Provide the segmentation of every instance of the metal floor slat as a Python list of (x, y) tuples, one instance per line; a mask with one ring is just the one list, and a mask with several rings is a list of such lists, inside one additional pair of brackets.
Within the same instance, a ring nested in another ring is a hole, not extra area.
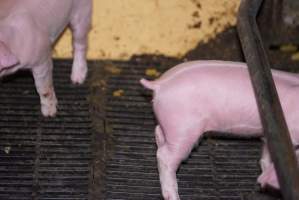
[[(122, 70), (120, 74), (110, 77), (108, 81), (106, 114), (108, 121), (112, 128), (112, 133), (115, 140), (115, 145), (111, 157), (107, 162), (107, 174), (105, 178), (104, 197), (108, 200), (130, 200), (151, 199), (155, 200), (162, 199), (155, 156), (156, 152), (154, 133), (155, 122), (152, 110), (150, 92), (143, 89), (139, 83), (139, 79), (145, 76), (145, 72), (146, 68), (153, 66), (162, 72), (168, 68), (157, 63), (155, 65), (139, 64), (117, 63), (116, 66)], [(182, 199), (195, 200), (195, 199), (208, 200), (241, 200), (243, 194), (249, 193), (255, 191), (257, 187), (256, 179), (260, 171), (258, 163), (260, 156), (260, 150), (261, 144), (259, 140), (233, 139), (223, 139), (212, 136), (204, 139), (196, 149), (191, 154), (188, 160), (182, 163), (177, 175), (179, 187), (179, 192)], [(124, 95), (120, 97), (114, 97), (113, 92), (120, 89), (124, 90)]]

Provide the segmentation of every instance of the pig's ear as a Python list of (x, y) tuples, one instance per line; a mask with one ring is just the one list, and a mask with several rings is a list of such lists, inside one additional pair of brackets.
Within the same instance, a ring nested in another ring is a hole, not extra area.
[(11, 51), (4, 42), (0, 41), (0, 72), (3, 69), (11, 67), (19, 63), (18, 59), (17, 58)]

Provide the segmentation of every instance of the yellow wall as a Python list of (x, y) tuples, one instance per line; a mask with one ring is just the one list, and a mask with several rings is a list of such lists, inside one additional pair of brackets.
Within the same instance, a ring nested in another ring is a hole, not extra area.
[[(156, 54), (163, 54), (169, 56), (181, 56), (196, 46), (198, 42), (206, 42), (217, 34), (236, 23), (236, 13), (241, 0), (94, 0), (93, 26), (89, 36), (89, 48), (88, 57), (91, 59), (126, 59), (135, 54), (141, 54), (145, 53)], [(54, 52), (54, 57), (71, 57), (71, 40), (70, 32), (67, 30), (56, 46)]]

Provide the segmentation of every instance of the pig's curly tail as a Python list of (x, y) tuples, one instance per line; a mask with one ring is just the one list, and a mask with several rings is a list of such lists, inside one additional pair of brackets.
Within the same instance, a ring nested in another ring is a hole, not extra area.
[(157, 83), (156, 85), (155, 81), (150, 81), (143, 78), (140, 80), (140, 82), (145, 88), (150, 89), (155, 91), (157, 88)]

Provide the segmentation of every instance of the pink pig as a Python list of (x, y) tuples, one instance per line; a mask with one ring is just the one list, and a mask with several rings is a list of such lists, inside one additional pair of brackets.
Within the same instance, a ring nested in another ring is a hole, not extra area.
[(73, 32), (73, 37), (74, 59), (71, 77), (72, 82), (80, 84), (84, 82), (87, 72), (86, 52), (87, 44), (87, 35), (90, 28), (90, 24), (92, 7), (92, 0), (0, 0), (0, 77), (14, 72), (20, 69), (29, 69), (32, 71), (37, 91), (40, 97), (42, 114), (45, 116), (55, 116), (57, 101), (53, 87), (52, 72), (53, 66), (51, 56), (51, 46), (69, 23)]
[[(195, 61), (181, 64), (171, 69), (165, 73), (158, 79), (154, 81), (148, 81), (144, 79), (140, 81), (143, 86), (154, 91), (153, 104), (154, 111), (158, 122), (155, 132), (156, 142), (158, 147), (157, 154), (158, 166), (163, 197), (168, 200), (179, 200), (178, 188), (176, 178), (176, 172), (182, 160), (186, 159), (195, 145), (205, 132), (210, 131), (227, 132), (233, 135), (244, 136), (262, 136), (263, 131), (253, 90), (246, 65), (243, 63), (219, 61)], [(298, 103), (299, 93), (299, 76), (295, 74), (275, 70), (271, 70), (273, 75), (294, 146), (299, 143), (299, 107)], [(266, 144), (265, 144), (262, 157), (260, 163), (263, 172), (272, 165)]]

